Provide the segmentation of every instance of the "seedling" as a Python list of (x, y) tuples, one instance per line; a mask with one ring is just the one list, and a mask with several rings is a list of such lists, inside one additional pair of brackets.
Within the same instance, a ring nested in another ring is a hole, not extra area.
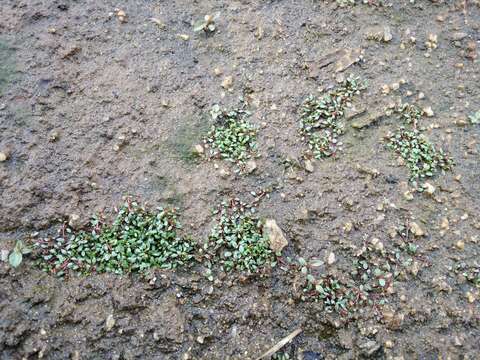
[(214, 16), (210, 15), (205, 15), (204, 19), (202, 20), (197, 21), (194, 25), (194, 32), (198, 32), (203, 31), (206, 33), (211, 33), (215, 31), (216, 29), (215, 21), (219, 16), (219, 14), (218, 14)]
[(468, 117), (469, 120), (471, 124), (475, 125), (476, 124), (480, 124), (480, 110), (474, 113), (469, 116)]
[(151, 268), (156, 268), (170, 269), (187, 265), (193, 260), (195, 245), (191, 239), (181, 237), (178, 233), (181, 227), (177, 219), (176, 210), (159, 208), (153, 212), (148, 211), (134, 202), (128, 201), (119, 210), (112, 224), (107, 223), (103, 217), (94, 217), (87, 229), (78, 232), (66, 227), (61, 228), (60, 236), (55, 239), (47, 239), (39, 241), (36, 245), (40, 251), (41, 260), (40, 265), (45, 270), (61, 276), (70, 270), (88, 274), (94, 272), (110, 272), (118, 274), (133, 272), (142, 272)]
[(9, 255), (8, 260), (9, 260), (9, 264), (14, 268), (16, 268), (22, 263), (23, 259), (23, 255), (29, 254), (32, 250), (24, 244), (21, 240), (18, 240), (15, 245), (15, 246)]
[(251, 158), (256, 151), (256, 137), (258, 129), (246, 119), (251, 114), (243, 109), (234, 109), (230, 111), (222, 110), (216, 104), (211, 111), (211, 116), (214, 124), (204, 140), (204, 142), (209, 149), (209, 154), (211, 158), (220, 158), (236, 164), (243, 168), (247, 160)]
[(254, 215), (253, 209), (236, 198), (226, 203), (225, 201), (216, 212), (219, 217), (218, 222), (213, 228), (208, 239), (208, 243), (205, 244), (206, 258), (211, 264), (215, 263), (219, 263), (224, 271), (238, 270), (250, 273), (256, 273), (265, 268), (276, 266), (275, 255), (269, 247), (268, 239), (263, 235), (263, 224), (261, 220)]
[(310, 95), (304, 102), (301, 111), (301, 127), (300, 131), (303, 138), (312, 152), (315, 158), (319, 159), (333, 156), (342, 145), (337, 138), (344, 133), (344, 126), (341, 122), (344, 115), (344, 110), (347, 103), (349, 101), (365, 87), (357, 78), (351, 76), (338, 87), (330, 91), (321, 98)]

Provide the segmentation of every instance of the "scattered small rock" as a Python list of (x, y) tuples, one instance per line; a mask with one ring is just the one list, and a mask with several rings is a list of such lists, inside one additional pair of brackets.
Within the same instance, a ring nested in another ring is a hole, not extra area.
[(363, 53), (362, 49), (358, 48), (356, 49), (352, 49), (346, 50), (345, 49), (344, 54), (341, 58), (336, 61), (335, 66), (335, 72), (341, 72), (345, 70), (362, 59), (363, 55), (361, 54)]
[(221, 168), (219, 172), (220, 173), (220, 177), (226, 179), (224, 178), (228, 178), (230, 176), (230, 172), (223, 168)]
[(460, 41), (464, 39), (469, 35), (463, 32), (455, 32), (451, 34), (450, 39), (453, 41)]
[(127, 20), (127, 16), (125, 11), (123, 10), (118, 10), (116, 13), (116, 15), (118, 19), (121, 23), (125, 23)]
[(393, 36), (391, 30), (389, 26), (385, 26), (383, 30), (383, 41), (386, 42), (390, 42), (392, 40)]
[(8, 158), (7, 154), (3, 152), (0, 152), (0, 162), (3, 162), (7, 160)]
[(336, 258), (334, 253), (332, 252), (330, 252), (327, 258), (327, 263), (328, 265), (332, 265), (336, 262)]
[(221, 86), (225, 89), (228, 90), (232, 88), (233, 87), (233, 83), (234, 81), (232, 76), (226, 76), (222, 82)]
[(51, 142), (55, 142), (59, 139), (59, 135), (58, 131), (52, 131), (49, 136), (49, 141)]
[(288, 245), (288, 242), (284, 235), (282, 231), (274, 219), (266, 219), (264, 226), (264, 231), (269, 240), (270, 245), (270, 249), (276, 253), (280, 253), (284, 247)]
[(466, 294), (466, 298), (469, 303), (474, 303), (476, 299), (475, 300), (475, 296), (470, 292), (467, 292)]
[(434, 113), (431, 107), (430, 106), (423, 109), (424, 112), (427, 117), (433, 117), (434, 115)]
[(444, 230), (448, 230), (449, 228), (449, 222), (448, 218), (444, 217), (441, 221), (440, 228)]
[(80, 219), (79, 215), (75, 214), (71, 214), (69, 217), (69, 220), (68, 225), (73, 229), (77, 229), (81, 226)]
[(406, 200), (409, 201), (413, 200), (414, 197), (411, 191), (410, 190), (406, 190), (408, 191), (405, 191), (403, 195)]
[(189, 35), (185, 34), (179, 34), (178, 37), (183, 40), (186, 41), (188, 41), (190, 37)]
[(425, 231), (415, 222), (412, 222), (410, 225), (410, 230), (413, 234), (414, 236), (419, 237), (423, 236), (425, 235)]
[(115, 325), (115, 321), (116, 322), (113, 316), (113, 314), (109, 314), (107, 318), (105, 323), (105, 327), (106, 331), (111, 331)]
[(423, 185), (424, 188), (426, 193), (430, 194), (428, 195), (433, 195), (436, 189), (433, 185), (427, 182), (426, 181)]
[(457, 249), (463, 251), (465, 247), (465, 244), (463, 240), (458, 240), (455, 246), (456, 246)]
[(194, 153), (198, 155), (199, 155), (199, 156), (204, 154), (204, 149), (202, 145), (200, 144), (196, 144), (194, 147)]
[(6, 262), (8, 259), (8, 258), (10, 251), (6, 249), (2, 249), (0, 252), (0, 259), (2, 262)]
[(306, 171), (312, 173), (314, 170), (314, 168), (311, 160), (305, 160), (304, 164), (305, 168)]
[(362, 354), (365, 356), (371, 356), (381, 349), (381, 345), (376, 342), (372, 340), (370, 340), (365, 343), (359, 345), (360, 349), (362, 350)]
[(360, 129), (368, 127), (374, 124), (384, 117), (385, 114), (382, 112), (373, 112), (368, 114), (363, 118), (357, 121), (353, 122), (351, 126), (356, 129)]
[(385, 348), (390, 349), (391, 349), (395, 346), (394, 345), (393, 341), (389, 340), (386, 340), (384, 344)]
[(255, 161), (253, 160), (248, 160), (245, 166), (245, 170), (248, 174), (252, 173), (257, 169), (257, 165)]

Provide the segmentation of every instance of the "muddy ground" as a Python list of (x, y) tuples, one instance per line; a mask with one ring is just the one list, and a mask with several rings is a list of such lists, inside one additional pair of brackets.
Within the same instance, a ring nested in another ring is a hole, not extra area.
[[(390, 250), (403, 241), (394, 229), (415, 221), (426, 235), (405, 240), (419, 248), (384, 294), (387, 303), (361, 307), (349, 316), (326, 311), (320, 303), (300, 300), (296, 276), (276, 268), (270, 276), (261, 278), (232, 273), (211, 283), (196, 269), (174, 272), (153, 270), (148, 276), (97, 275), (60, 279), (38, 270), (31, 255), (15, 271), (5, 262), (0, 264), (0, 359), (254, 359), (298, 327), (303, 331), (279, 352), (295, 359), (436, 359), (479, 358), (480, 349), (480, 288), (468, 276), (479, 270), (480, 206), (479, 126), (466, 123), (467, 115), (480, 110), (479, 65), (476, 55), (480, 33), (480, 9), (475, 1), (387, 1), (387, 6), (363, 4), (341, 7), (334, 1), (128, 1), (3, 0), (0, 4), (0, 149), (8, 158), (0, 164), (0, 248), (8, 250), (18, 238), (27, 242), (56, 233), (61, 223), (74, 213), (84, 224), (96, 212), (119, 205), (127, 194), (153, 206), (168, 204), (180, 207), (185, 230), (203, 242), (212, 225), (211, 209), (230, 196), (252, 201), (250, 192), (269, 188), (274, 191), (258, 206), (260, 216), (275, 218), (289, 241), (286, 256), (324, 259), (333, 251), (336, 261), (323, 270), (341, 276), (351, 273), (355, 251), (376, 237)], [(351, 72), (369, 83), (358, 100), (367, 110), (347, 123), (343, 149), (335, 157), (314, 162), (311, 174), (303, 169), (302, 156), (306, 148), (299, 135), (299, 106), (308, 94), (317, 94)], [(394, 117), (383, 116), (386, 107), (400, 99), (433, 109), (433, 116), (424, 119), (430, 141), (445, 148), (457, 162), (453, 172), (441, 174), (429, 182), (436, 188), (432, 195), (417, 193), (409, 200), (408, 171), (384, 145), (381, 139), (396, 126)], [(235, 175), (224, 162), (193, 161), (190, 152), (212, 125), (207, 114), (212, 105), (237, 106), (240, 96), (247, 96), (252, 115), (251, 121), (259, 127), (257, 170), (249, 175)], [(192, 33), (192, 21), (219, 12), (216, 32), (210, 35)], [(336, 73), (343, 50), (361, 49), (360, 61)], [(393, 39), (368, 39), (389, 27)], [(226, 76), (233, 76), (233, 86), (226, 90), (221, 84)], [(126, 11), (126, 22), (119, 21), (116, 8)], [(361, 130), (350, 126), (354, 120), (367, 122)], [(395, 84), (388, 95), (381, 91), (384, 84)], [(287, 158), (300, 166), (285, 166)], [(165, 26), (157, 25), (151, 18), (159, 19)]]

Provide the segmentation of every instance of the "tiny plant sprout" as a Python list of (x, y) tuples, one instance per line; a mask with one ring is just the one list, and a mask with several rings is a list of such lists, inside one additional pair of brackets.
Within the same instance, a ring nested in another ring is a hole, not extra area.
[(471, 124), (475, 125), (476, 124), (480, 124), (480, 110), (470, 115), (469, 116), (468, 118)]
[(213, 33), (216, 29), (215, 21), (218, 17), (219, 15), (218, 14), (214, 16), (210, 15), (205, 15), (204, 19), (202, 20), (197, 21), (194, 25), (194, 32), (198, 32), (203, 31), (206, 33)]
[(24, 243), (20, 240), (19, 239), (16, 243), (14, 248), (10, 254), (8, 260), (9, 260), (9, 264), (14, 268), (16, 268), (21, 264), (23, 259), (23, 255), (25, 255), (31, 252), (30, 248), (24, 245)]

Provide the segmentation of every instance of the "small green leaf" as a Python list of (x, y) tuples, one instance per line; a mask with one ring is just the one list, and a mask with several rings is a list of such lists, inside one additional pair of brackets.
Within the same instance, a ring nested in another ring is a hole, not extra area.
[(12, 267), (16, 268), (21, 264), (22, 260), (23, 257), (21, 252), (16, 251), (12, 251), (9, 256), (9, 262)]

